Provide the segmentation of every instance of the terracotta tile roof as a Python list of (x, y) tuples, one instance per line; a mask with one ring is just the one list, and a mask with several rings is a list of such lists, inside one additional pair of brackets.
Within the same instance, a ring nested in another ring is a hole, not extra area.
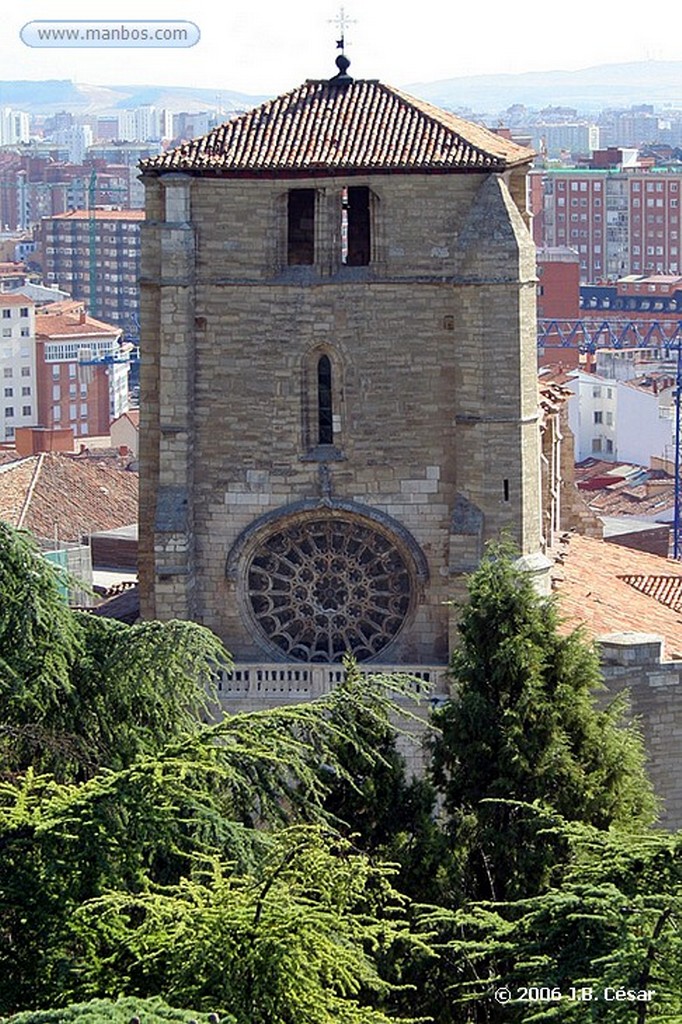
[(572, 397), (573, 393), (571, 390), (554, 381), (545, 381), (540, 377), (539, 384), (539, 403), (543, 416), (543, 420), (552, 415), (558, 413), (564, 404)]
[(590, 491), (589, 507), (598, 514), (612, 516), (631, 515), (641, 517), (654, 517), (663, 515), (674, 507), (674, 481), (670, 479), (665, 484), (659, 485), (652, 489), (650, 484), (644, 483), (636, 485), (630, 484), (627, 480), (615, 483), (600, 491)]
[(91, 211), (82, 209), (79, 209), (53, 215), (44, 219), (51, 221), (89, 220), (92, 211), (95, 220), (124, 220), (128, 221), (133, 220), (141, 221), (144, 220), (144, 210), (138, 209), (105, 210), (97, 209)]
[(126, 525), (138, 521), (138, 474), (120, 469), (116, 460), (81, 459), (60, 453), (46, 453), (0, 465), (0, 518), (14, 526), (30, 530), (37, 538), (50, 539), (57, 533), (62, 540), (80, 540), (82, 534)]
[(204, 136), (140, 163), (144, 172), (192, 171), (208, 173), (251, 173), (316, 171), (323, 173), (374, 171), (498, 171), (530, 161), (534, 153), (495, 133), (374, 80), (351, 80), (342, 84), (331, 80), (309, 80), (303, 85), (213, 129)]
[[(658, 556), (574, 534), (561, 547), (553, 575), (553, 586), (558, 595), (558, 608), (564, 619), (565, 630), (583, 624), (589, 634), (596, 638), (610, 633), (634, 631), (661, 635), (664, 640), (664, 656), (669, 659), (682, 659), (682, 614), (672, 605), (674, 592), (682, 589), (682, 564)], [(654, 580), (668, 578), (666, 602), (662, 602), (652, 593), (658, 589)], [(651, 581), (645, 585), (653, 592), (648, 593), (627, 581), (634, 578)]]
[(622, 579), (630, 586), (678, 612), (682, 610), (682, 575), (648, 575), (636, 574), (623, 576)]
[(0, 306), (8, 307), (11, 306), (30, 306), (35, 304), (34, 300), (23, 294), (15, 292), (8, 293), (0, 293)]
[(37, 315), (35, 325), (35, 335), (38, 340), (57, 340), (63, 337), (84, 337), (117, 336), (121, 334), (121, 329), (104, 323), (88, 316), (81, 322), (78, 315), (62, 314), (51, 314), (47, 315)]

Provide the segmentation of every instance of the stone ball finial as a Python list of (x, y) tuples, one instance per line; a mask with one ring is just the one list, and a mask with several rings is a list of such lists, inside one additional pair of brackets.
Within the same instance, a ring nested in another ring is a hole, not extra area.
[(350, 63), (349, 59), (343, 54), (341, 54), (336, 58), (335, 63), (341, 76), (346, 76)]

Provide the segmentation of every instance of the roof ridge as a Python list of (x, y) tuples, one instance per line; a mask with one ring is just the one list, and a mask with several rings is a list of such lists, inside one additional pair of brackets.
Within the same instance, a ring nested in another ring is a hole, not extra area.
[(37, 462), (29, 485), (21, 512), (17, 521), (17, 528), (21, 529), (30, 506), (33, 495), (44, 461), (46, 453), (42, 452), (38, 456)]

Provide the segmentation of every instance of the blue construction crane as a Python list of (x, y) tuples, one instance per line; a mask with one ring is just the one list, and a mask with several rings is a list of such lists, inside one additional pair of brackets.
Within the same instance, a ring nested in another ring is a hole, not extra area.
[(680, 478), (681, 443), (682, 351), (682, 319), (643, 321), (621, 319), (605, 320), (586, 318), (572, 320), (539, 318), (537, 322), (537, 344), (539, 349), (554, 348), (560, 349), (576, 348), (581, 352), (593, 353), (599, 348), (644, 348), (656, 345), (668, 353), (674, 353), (676, 363), (675, 406), (674, 510), (673, 531), (673, 558), (679, 560), (682, 556), (682, 490)]

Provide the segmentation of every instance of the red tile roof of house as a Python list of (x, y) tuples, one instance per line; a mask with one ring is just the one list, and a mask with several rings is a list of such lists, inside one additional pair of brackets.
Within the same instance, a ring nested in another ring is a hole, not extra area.
[(208, 134), (160, 155), (141, 161), (143, 172), (185, 171), (247, 174), (316, 172), (321, 173), (387, 171), (499, 171), (531, 161), (533, 152), (497, 134), (374, 80), (313, 80), (211, 130)]
[(69, 220), (90, 220), (91, 214), (96, 221), (117, 220), (128, 220), (143, 221), (145, 215), (144, 210), (138, 209), (127, 209), (109, 210), (96, 209), (93, 211), (81, 209), (73, 210), (63, 213), (53, 215), (44, 219), (50, 221), (58, 220), (62, 221)]
[(76, 541), (85, 533), (127, 525), (138, 520), (138, 477), (136, 473), (121, 469), (114, 460), (83, 459), (59, 453), (45, 453), (0, 465), (0, 518), (11, 525), (29, 530), (38, 538), (51, 539), (57, 534), (63, 540)]
[(621, 577), (627, 584), (639, 591), (651, 597), (675, 611), (682, 611), (682, 575), (652, 575), (632, 574)]
[[(682, 659), (682, 615), (677, 607), (676, 597), (682, 590), (682, 567), (680, 563), (611, 543), (573, 534), (561, 548), (553, 575), (553, 584), (558, 596), (558, 607), (566, 629), (582, 624), (591, 636), (597, 637), (613, 633), (634, 631), (661, 635), (664, 640), (664, 656), (669, 659)], [(633, 585), (632, 579), (639, 579), (639, 585)], [(661, 581), (665, 578), (669, 581), (664, 586)]]
[(27, 296), (16, 292), (9, 292), (7, 293), (0, 293), (0, 306), (8, 307), (11, 306), (30, 306), (35, 305), (35, 300), (31, 299)]
[(129, 421), (134, 427), (139, 429), (139, 409), (128, 409), (113, 421), (112, 425), (122, 419), (128, 419)]
[(37, 340), (58, 340), (64, 337), (102, 337), (117, 336), (122, 333), (121, 329), (96, 320), (88, 316), (83, 322), (67, 314), (59, 314), (46, 317), (39, 316), (36, 318), (35, 335)]

